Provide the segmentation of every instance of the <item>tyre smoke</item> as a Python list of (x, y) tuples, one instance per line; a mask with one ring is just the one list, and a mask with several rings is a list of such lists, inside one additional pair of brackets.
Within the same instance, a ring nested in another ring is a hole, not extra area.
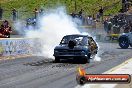
[[(24, 32), (24, 36), (27, 38), (39, 38), (40, 40), (40, 42), (42, 46), (38, 47), (41, 48), (41, 54), (39, 54), (39, 55), (50, 58), (54, 58), (53, 55), (54, 50), (55, 46), (57, 46), (60, 42), (63, 36), (71, 34), (81, 34), (88, 35), (92, 36), (87, 32), (84, 32), (85, 29), (81, 29), (77, 26), (81, 24), (81, 21), (79, 19), (73, 20), (73, 18), (67, 14), (65, 9), (64, 7), (60, 7), (55, 9), (54, 9), (46, 11), (46, 12), (37, 19), (37, 23), (38, 23), (36, 28), (35, 30), (27, 29), (24, 27), (24, 28), (26, 31)], [(17, 31), (21, 34), (24, 31), (22, 31), (23, 29), (21, 26), (22, 21), (21, 23), (20, 21), (15, 24), (15, 26)], [(97, 55), (95, 58), (99, 58), (100, 59)], [(22, 29), (22, 30), (19, 30), (19, 28)], [(38, 48), (37, 46), (36, 48)]]
[(42, 47), (41, 46), (42, 50), (42, 55), (49, 58), (53, 58), (53, 55), (54, 47), (58, 45), (60, 42), (63, 36), (71, 34), (80, 34), (80, 32), (77, 28), (77, 27), (76, 23), (73, 22), (71, 17), (66, 14), (65, 8), (61, 7), (62, 8), (56, 8), (58, 9), (47, 11), (49, 12), (44, 13), (44, 15), (39, 18), (38, 17), (38, 21), (39, 25), (38, 23), (39, 28), (35, 30), (31, 30), (26, 32), (26, 37), (33, 38), (39, 38), (41, 39)]

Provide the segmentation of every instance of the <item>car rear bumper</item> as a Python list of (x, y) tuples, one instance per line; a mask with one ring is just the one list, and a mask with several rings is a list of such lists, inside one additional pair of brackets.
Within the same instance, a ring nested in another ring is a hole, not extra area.
[(80, 52), (76, 51), (68, 52), (64, 52), (56, 51), (55, 53), (55, 50), (53, 55), (54, 57), (58, 57), (62, 58), (60, 57), (67, 58), (71, 58), (78, 57), (87, 58), (88, 57), (87, 52), (83, 51), (78, 51)]
[(71, 58), (78, 58), (76, 57), (83, 58), (88, 58), (88, 56), (86, 55), (52, 55), (55, 57), (64, 58), (62, 59)]

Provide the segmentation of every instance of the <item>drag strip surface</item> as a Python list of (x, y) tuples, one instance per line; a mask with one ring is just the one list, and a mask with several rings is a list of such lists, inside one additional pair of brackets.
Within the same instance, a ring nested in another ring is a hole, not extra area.
[(88, 73), (93, 73), (95, 74), (102, 73), (120, 64), (130, 58), (132, 58), (132, 48), (126, 49), (120, 49), (117, 43), (99, 43), (100, 47), (99, 56), (101, 57), (101, 61), (96, 61), (92, 60), (90, 64), (82, 64), (74, 63), (70, 61), (63, 61), (60, 63), (55, 63), (53, 59), (43, 58), (45, 57), (36, 56), (25, 58), (20, 58), (18, 59), (1, 61), (0, 64), (0, 88), (75, 88), (73, 87), (77, 86), (76, 79), (76, 75), (77, 67), (81, 65), (85, 68)]

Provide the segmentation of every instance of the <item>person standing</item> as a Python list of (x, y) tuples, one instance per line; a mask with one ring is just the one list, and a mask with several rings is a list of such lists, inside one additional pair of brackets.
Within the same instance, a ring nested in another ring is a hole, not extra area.
[(96, 35), (97, 34), (96, 29), (96, 20), (97, 19), (93, 18), (92, 23), (92, 27), (93, 35)]
[(0, 6), (0, 20), (2, 20), (3, 12), (3, 10)]
[(34, 11), (34, 15), (35, 19), (37, 19), (39, 12), (37, 8), (35, 8)]
[(76, 14), (74, 12), (70, 14), (72, 18), (75, 18), (76, 16)]
[(44, 13), (44, 10), (41, 8), (39, 12), (39, 13), (41, 17)]
[(82, 15), (83, 11), (82, 8), (79, 12), (79, 15)]
[(16, 21), (17, 16), (17, 12), (15, 8), (12, 10), (13, 21)]
[(82, 9), (78, 12), (79, 18), (83, 23), (83, 10)]
[(104, 22), (104, 29), (107, 34), (108, 32), (108, 19), (106, 17), (106, 20)]
[(110, 34), (112, 29), (113, 24), (109, 21), (108, 22), (108, 29), (107, 33)]
[(81, 16), (82, 18), (83, 10), (82, 9), (78, 12), (80, 18)]
[(99, 11), (96, 15), (97, 22), (100, 22), (100, 16)]
[(102, 16), (102, 23), (103, 21), (103, 16), (104, 10), (102, 6), (99, 10), (99, 14), (101, 18)]
[(92, 16), (88, 16), (87, 21), (89, 26), (91, 26), (93, 21), (93, 20)]
[(12, 30), (10, 26), (8, 21), (6, 20), (2, 22), (4, 23), (2, 24), (4, 29), (3, 28), (3, 33), (1, 34), (5, 35), (6, 38), (10, 38), (10, 33), (12, 33)]

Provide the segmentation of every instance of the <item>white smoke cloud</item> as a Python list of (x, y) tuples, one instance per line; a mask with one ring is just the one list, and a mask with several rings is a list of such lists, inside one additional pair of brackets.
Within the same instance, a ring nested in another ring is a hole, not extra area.
[[(21, 34), (22, 33), (24, 33), (25, 37), (32, 38), (37, 38), (41, 39), (42, 46), (41, 49), (42, 53), (41, 55), (49, 58), (53, 58), (54, 47), (58, 45), (60, 42), (63, 36), (71, 34), (80, 34), (93, 36), (87, 32), (83, 32), (87, 30), (88, 29), (82, 29), (78, 28), (78, 23), (80, 26), (81, 22), (82, 21), (76, 19), (75, 18), (73, 22), (73, 18), (72, 20), (71, 16), (67, 15), (66, 11), (64, 7), (58, 7), (60, 8), (53, 9), (46, 11), (43, 15), (39, 17), (37, 21), (38, 23), (38, 28), (35, 29), (37, 30), (33, 30), (29, 29), (31, 30), (22, 27), (22, 21), (18, 21), (15, 25), (16, 30)], [(100, 59), (98, 55), (95, 58), (96, 61), (100, 61)], [(22, 30), (26, 30), (25, 32)], [(74, 21), (76, 20), (77, 22)]]
[(98, 52), (94, 58), (93, 60), (96, 61), (101, 61), (101, 57), (99, 56), (103, 53), (101, 52), (100, 51), (100, 47), (98, 43), (96, 41), (98, 48)]
[(49, 12), (45, 13), (45, 15), (40, 18), (39, 17), (38, 23), (39, 21), (39, 27), (40, 25), (39, 29), (35, 30), (36, 31), (32, 30), (26, 32), (26, 37), (35, 38), (40, 38), (42, 42), (43, 45), (42, 50), (43, 51), (42, 54), (43, 55), (50, 58), (53, 58), (53, 54), (54, 48), (57, 44), (58, 45), (61, 40), (63, 36), (70, 34), (80, 34), (79, 30), (77, 29), (77, 25), (73, 22), (71, 17), (67, 15), (65, 10), (62, 6), (61, 8), (57, 8), (56, 10), (52, 10)]

